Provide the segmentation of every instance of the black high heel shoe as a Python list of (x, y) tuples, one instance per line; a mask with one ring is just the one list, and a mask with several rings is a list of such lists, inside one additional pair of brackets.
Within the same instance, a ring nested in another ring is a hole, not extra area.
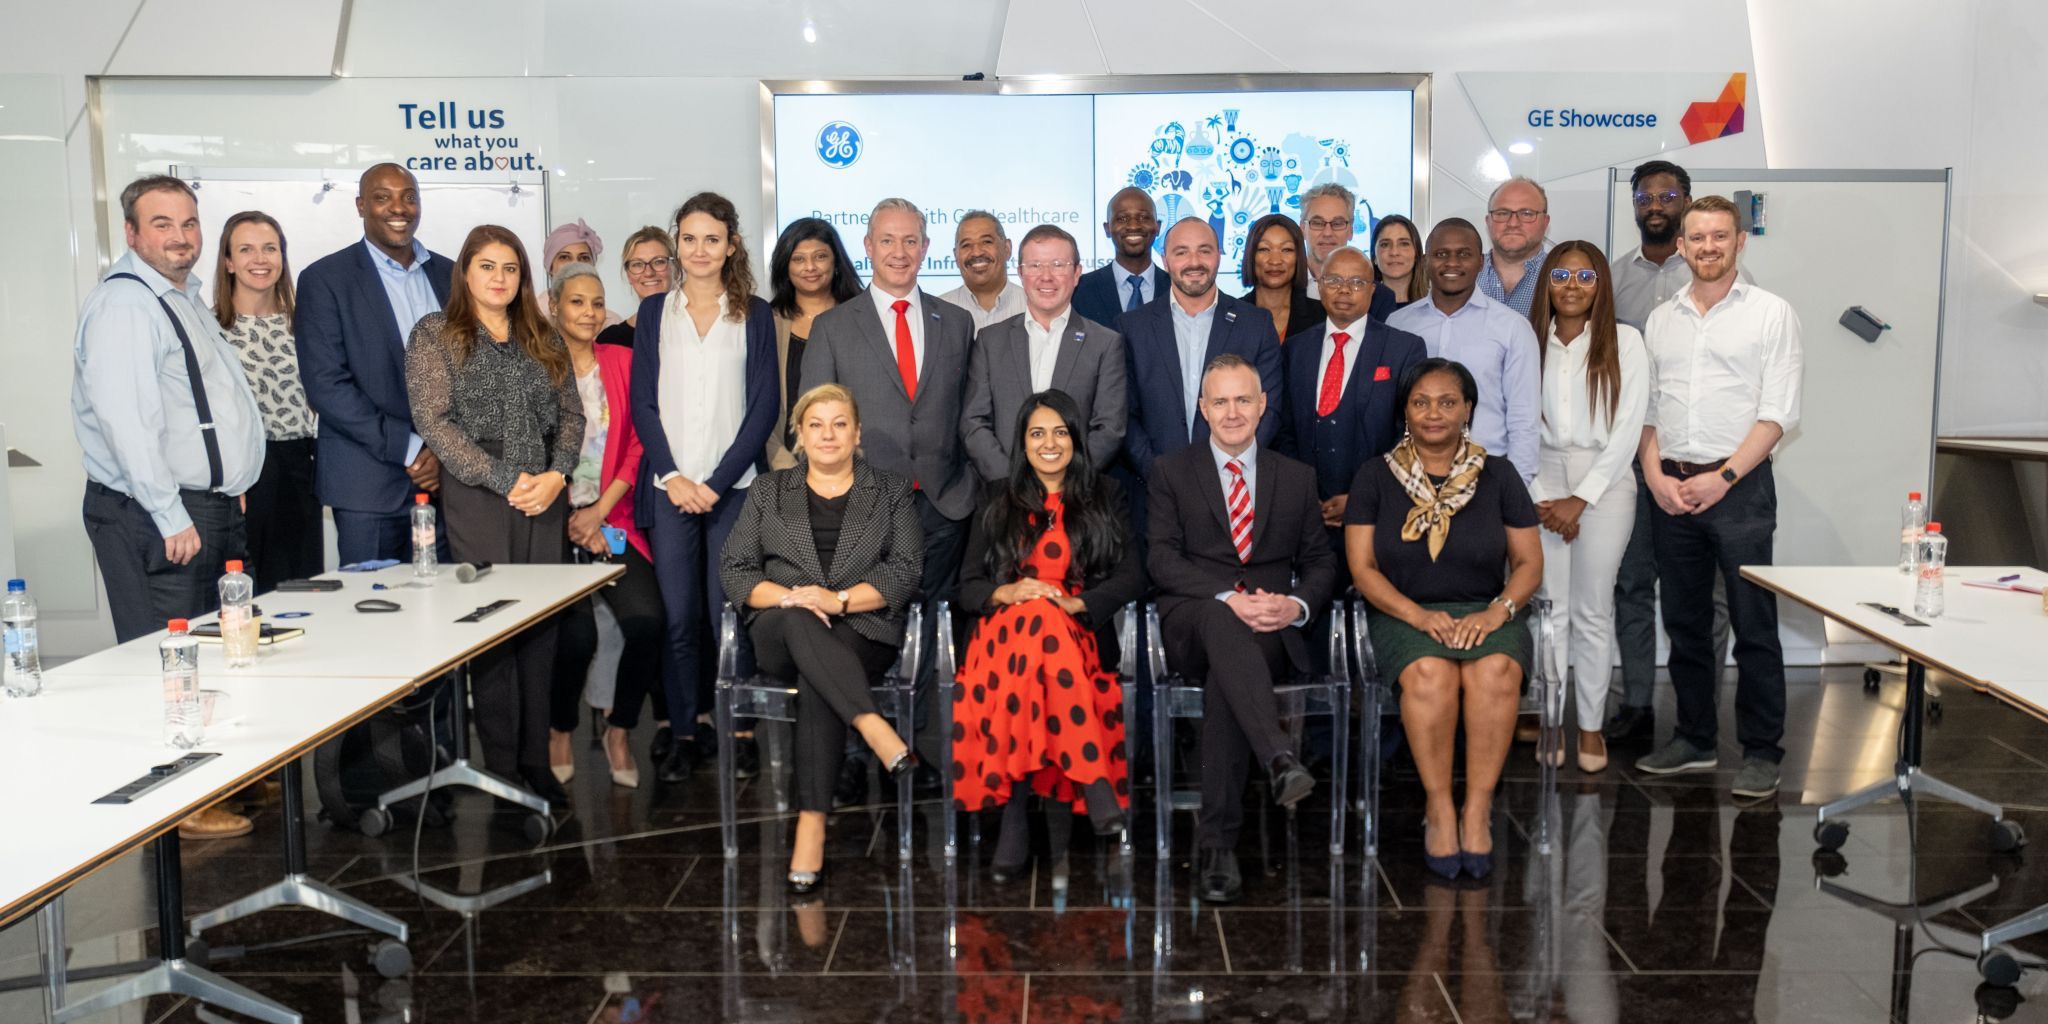
[(1428, 829), (1425, 824), (1424, 860), (1429, 871), (1445, 880), (1457, 880), (1463, 868), (1463, 851), (1447, 855), (1439, 856), (1428, 853), (1427, 846)]
[(814, 893), (824, 885), (826, 878), (826, 870), (822, 865), (815, 871), (790, 871), (787, 876), (787, 887), (790, 894), (798, 896), (805, 896)]
[(907, 776), (917, 768), (921, 762), (914, 750), (907, 747), (904, 751), (886, 765), (884, 770), (892, 781), (897, 781)]
[(1463, 871), (1475, 879), (1485, 879), (1492, 873), (1494, 862), (1494, 852), (1477, 853), (1465, 850), (1461, 831), (1460, 840), (1460, 849), (1457, 858)]

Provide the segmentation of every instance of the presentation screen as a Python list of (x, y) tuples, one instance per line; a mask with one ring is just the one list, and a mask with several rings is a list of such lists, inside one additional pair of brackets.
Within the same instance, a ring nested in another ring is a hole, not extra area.
[(1099, 267), (1114, 255), (1101, 227), (1110, 196), (1132, 185), (1154, 196), (1163, 226), (1192, 215), (1212, 224), (1222, 242), (1222, 286), (1239, 291), (1236, 274), (1251, 223), (1270, 212), (1298, 216), (1302, 193), (1333, 180), (1358, 195), (1353, 228), (1362, 247), (1378, 217), (1411, 213), (1416, 165), (1415, 93), (1405, 88), (1032, 94), (946, 93), (787, 93), (774, 96), (774, 217), (777, 232), (801, 217), (821, 217), (836, 226), (861, 278), (869, 277), (861, 239), (874, 202), (890, 195), (910, 199), (926, 213), (933, 242), (920, 278), (925, 289), (939, 294), (960, 284), (952, 255), (953, 227), (968, 210), (986, 210), (999, 218), (1013, 241), (1038, 223), (1058, 224), (1077, 238), (1085, 268)]

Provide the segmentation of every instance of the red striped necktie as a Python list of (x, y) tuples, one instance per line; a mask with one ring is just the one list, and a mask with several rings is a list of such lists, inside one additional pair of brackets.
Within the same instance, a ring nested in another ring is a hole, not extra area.
[(1248, 562), (1252, 549), (1253, 502), (1245, 480), (1242, 464), (1236, 459), (1230, 459), (1225, 466), (1233, 476), (1227, 498), (1230, 520), (1231, 535), (1241, 563)]

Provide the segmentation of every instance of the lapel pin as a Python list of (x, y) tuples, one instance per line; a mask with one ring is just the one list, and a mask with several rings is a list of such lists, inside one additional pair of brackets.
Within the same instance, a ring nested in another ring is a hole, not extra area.
[(1236, 318), (1236, 315), (1234, 311), (1226, 311), (1224, 315), (1227, 322), (1234, 322)]

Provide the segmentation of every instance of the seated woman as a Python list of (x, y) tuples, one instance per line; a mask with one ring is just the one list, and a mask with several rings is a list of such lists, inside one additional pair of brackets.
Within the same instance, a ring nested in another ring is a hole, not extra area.
[[(1459, 363), (1433, 357), (1413, 364), (1397, 388), (1409, 435), (1381, 458), (1367, 461), (1356, 474), (1346, 511), (1346, 553), (1355, 584), (1375, 611), (1367, 627), (1377, 669), (1399, 686), (1401, 719), (1426, 792), (1425, 860), (1431, 870), (1448, 879), (1465, 872), (1482, 879), (1492, 871), (1491, 802), (1514, 732), (1520, 687), (1532, 662), (1531, 639), (1519, 612), (1538, 588), (1543, 572), (1537, 513), (1514, 465), (1470, 440), (1467, 426), (1479, 395), (1471, 373)], [(1453, 754), (1461, 708), (1466, 730), (1466, 797), (1462, 812), (1455, 812), (1451, 791)]]
[(798, 426), (798, 465), (761, 476), (751, 488), (721, 555), (722, 585), (741, 607), (761, 674), (797, 684), (796, 793), (799, 812), (788, 880), (790, 892), (807, 895), (823, 883), (825, 826), (849, 725), (861, 736), (893, 778), (913, 770), (918, 758), (876, 709), (870, 689), (895, 660), (904, 635), (906, 610), (919, 590), (924, 538), (908, 482), (861, 459), (859, 412), (851, 391), (837, 384), (824, 384), (801, 395), (791, 413)]
[[(953, 688), (955, 804), (960, 809), (1004, 808), (992, 875), (1001, 883), (1021, 876), (1029, 855), (1028, 791), (1088, 814), (1098, 836), (1122, 831), (1129, 794), (1121, 690), (1115, 673), (1114, 616), (1118, 609), (1142, 596), (1146, 584), (1140, 555), (1129, 534), (1127, 502), (1118, 484), (1096, 470), (1084, 444), (1087, 426), (1074, 400), (1057, 389), (1033, 394), (1020, 412), (1008, 479), (991, 485), (971, 526), (961, 570), (960, 597), (963, 608), (981, 615)], [(1048, 812), (1053, 856), (1065, 853), (1072, 815)]]

